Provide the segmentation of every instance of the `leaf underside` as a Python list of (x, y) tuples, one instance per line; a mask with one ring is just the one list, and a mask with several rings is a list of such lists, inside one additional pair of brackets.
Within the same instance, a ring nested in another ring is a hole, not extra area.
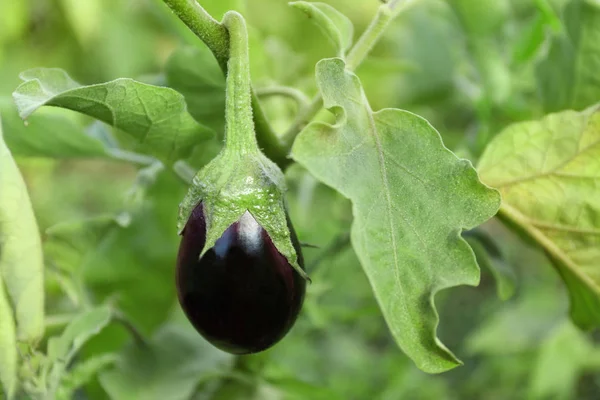
[(461, 363), (435, 336), (439, 319), (433, 300), (435, 293), (443, 289), (463, 284), (476, 285), (479, 280), (479, 271), (472, 251), (460, 235), (461, 230), (475, 227), (494, 215), (499, 205), (498, 193), (481, 184), (470, 161), (459, 159), (444, 146), (438, 133), (427, 121), (407, 111), (387, 109), (374, 113), (370, 107), (357, 77), (346, 69), (341, 59), (327, 59), (317, 63), (317, 80), (326, 105), (337, 117), (338, 124), (312, 123), (298, 136), (291, 155), (321, 181), (339, 191), (352, 201), (354, 217), (351, 234), (352, 244), (368, 277), (387, 323), (397, 343), (423, 371), (434, 373), (443, 372)]
[(479, 164), (479, 172), (484, 182), (499, 189), (502, 195), (503, 201), (499, 216), (510, 226), (519, 230), (544, 249), (556, 267), (569, 290), (571, 303), (571, 318), (581, 328), (600, 326), (600, 107), (594, 106), (582, 112), (568, 111), (549, 115), (540, 120), (514, 124), (497, 136), (484, 153)]

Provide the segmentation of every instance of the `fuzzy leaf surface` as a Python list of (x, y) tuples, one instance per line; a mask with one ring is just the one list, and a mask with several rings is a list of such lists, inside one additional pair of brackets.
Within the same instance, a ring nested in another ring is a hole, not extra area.
[(406, 111), (391, 108), (373, 113), (356, 75), (345, 70), (344, 62), (339, 59), (326, 59), (317, 63), (317, 79), (326, 107), (337, 116), (336, 126), (318, 122), (309, 125), (298, 137), (291, 155), (321, 181), (337, 190), (352, 201), (354, 218), (351, 233), (351, 241), (369, 280), (391, 332), (398, 344), (422, 370), (433, 373), (446, 371), (461, 363), (435, 336), (439, 320), (434, 304), (434, 294), (443, 289), (459, 285), (476, 285), (479, 280), (479, 271), (472, 251), (460, 235), (462, 229), (470, 229), (484, 222), (495, 214), (499, 205), (498, 193), (482, 184), (470, 162), (458, 158), (444, 146), (438, 132), (424, 119)]

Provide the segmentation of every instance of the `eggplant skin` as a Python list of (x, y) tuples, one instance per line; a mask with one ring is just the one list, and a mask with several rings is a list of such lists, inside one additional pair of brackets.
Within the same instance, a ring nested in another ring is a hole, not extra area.
[[(206, 238), (206, 222), (203, 207), (201, 202), (193, 211), (183, 231), (177, 259), (176, 283), (179, 301), (190, 322), (203, 337), (219, 349), (234, 354), (248, 354), (262, 351), (272, 346), (284, 337), (294, 324), (301, 309), (305, 293), (306, 282), (276, 248), (268, 234), (248, 212), (226, 230), (213, 247), (200, 257)], [(300, 265), (304, 268), (302, 255), (296, 236), (288, 218), (288, 223)]]

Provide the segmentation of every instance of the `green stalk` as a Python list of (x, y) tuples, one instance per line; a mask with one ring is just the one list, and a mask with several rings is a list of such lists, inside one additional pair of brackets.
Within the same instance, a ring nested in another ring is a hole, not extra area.
[(164, 0), (165, 4), (178, 16), (185, 25), (205, 43), (213, 53), (223, 71), (226, 72), (227, 66), (229, 43), (229, 36), (226, 28), (216, 20), (195, 0)]
[[(227, 74), (227, 64), (229, 56), (229, 34), (226, 27), (210, 16), (202, 6), (195, 0), (163, 0), (166, 5), (184, 22), (186, 26), (208, 46), (218, 62), (224, 74)], [(256, 138), (260, 147), (267, 156), (282, 168), (288, 166), (292, 161), (286, 157), (290, 149), (283, 146), (278, 136), (273, 130), (262, 108), (256, 95), (252, 91), (252, 104), (254, 123), (256, 131)]]
[(226, 84), (226, 113), (225, 150), (240, 154), (244, 154), (257, 151), (258, 147), (253, 119), (252, 106), (251, 85), (249, 63), (248, 37), (245, 21), (239, 13), (230, 10), (224, 17), (223, 24), (229, 31), (230, 44), (227, 79)]
[[(374, 18), (367, 29), (363, 33), (346, 57), (346, 67), (349, 71), (353, 71), (357, 69), (365, 59), (375, 45), (381, 38), (383, 34), (391, 22), (404, 11), (418, 3), (421, 0), (393, 0), (388, 3), (385, 3), (380, 6)], [(319, 92), (312, 100), (309, 106), (302, 112), (297, 117), (291, 127), (287, 130), (282, 139), (284, 146), (289, 149), (292, 145), (296, 137), (302, 129), (316, 117), (323, 107), (323, 101)]]

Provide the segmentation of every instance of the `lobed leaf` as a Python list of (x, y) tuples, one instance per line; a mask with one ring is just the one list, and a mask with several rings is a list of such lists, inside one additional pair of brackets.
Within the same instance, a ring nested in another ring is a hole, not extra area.
[(36, 110), (45, 105), (60, 107), (83, 113), (107, 123), (133, 136), (150, 153), (163, 161), (170, 163), (188, 156), (196, 144), (212, 136), (212, 132), (207, 128), (197, 123), (188, 112), (184, 97), (172, 89), (148, 85), (129, 79), (123, 78), (105, 83), (87, 86), (81, 86), (60, 69), (47, 69), (39, 68), (23, 72), (20, 76), (24, 82), (12, 94), (22, 119), (26, 119)]
[(508, 225), (523, 233), (547, 252), (568, 288), (570, 294), (572, 319), (581, 328), (600, 326), (600, 106), (595, 106), (582, 112), (568, 111), (549, 115), (540, 120), (518, 123), (508, 127), (491, 142), (482, 157), (478, 168), (483, 181), (500, 190), (503, 200), (499, 215)]
[(354, 27), (350, 19), (330, 5), (324, 3), (314, 2), (297, 1), (289, 3), (292, 7), (296, 8), (306, 13), (309, 18), (313, 19), (318, 26), (335, 47), (338, 56), (343, 58), (345, 54), (350, 48), (353, 42)]
[(36, 221), (25, 184), (9, 150), (4, 143), (0, 127), (0, 273), (15, 317), (18, 340), (34, 342), (42, 337), (44, 329), (44, 297), (43, 274), (43, 258), (40, 237)]
[(566, 7), (564, 11), (564, 24), (566, 28), (562, 34), (555, 37), (552, 42), (547, 57), (537, 66), (537, 79), (543, 102), (546, 110), (552, 112), (568, 109), (582, 110), (600, 101), (600, 59), (598, 55), (600, 51), (600, 2), (589, 0), (573, 0)]
[(469, 161), (459, 159), (444, 146), (439, 135), (427, 121), (407, 111), (388, 109), (373, 113), (357, 77), (346, 70), (341, 59), (327, 59), (317, 63), (317, 81), (327, 107), (337, 116), (337, 125), (313, 122), (298, 136), (291, 155), (321, 181), (337, 190), (352, 201), (354, 217), (351, 234), (351, 241), (371, 284), (387, 323), (398, 345), (425, 371), (435, 373), (453, 368), (461, 363), (435, 336), (439, 319), (433, 300), (435, 293), (445, 288), (463, 284), (476, 285), (479, 279), (479, 272), (473, 253), (460, 235), (461, 229), (475, 227), (494, 215), (499, 205), (499, 194), (480, 183), (476, 172)]

